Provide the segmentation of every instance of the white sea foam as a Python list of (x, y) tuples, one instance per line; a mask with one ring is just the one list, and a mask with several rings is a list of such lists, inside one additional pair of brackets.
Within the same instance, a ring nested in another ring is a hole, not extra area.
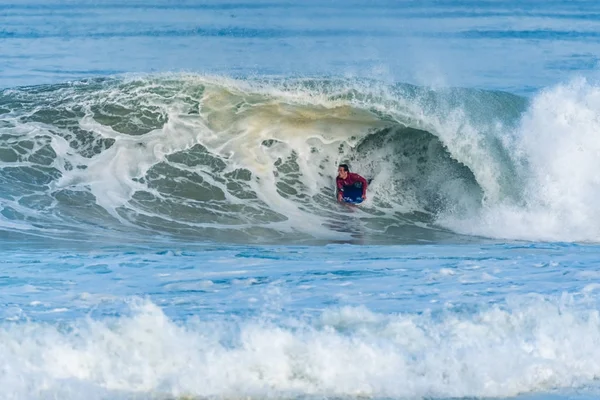
[(540, 240), (596, 242), (600, 241), (600, 207), (597, 200), (600, 196), (600, 132), (600, 87), (583, 79), (578, 79), (566, 84), (549, 88), (535, 97), (508, 145), (520, 178), (514, 184), (521, 188), (519, 200), (508, 198), (492, 198), (468, 220), (457, 220), (452, 217), (442, 218), (443, 224), (459, 232), (502, 238)]
[(214, 397), (220, 398), (298, 396), (357, 396), (401, 398), (446, 397), (502, 397), (524, 392), (541, 392), (553, 389), (590, 386), (600, 375), (599, 352), (597, 344), (600, 340), (600, 318), (597, 310), (578, 306), (568, 300), (538, 300), (517, 302), (505, 308), (492, 308), (473, 315), (449, 314), (442, 316), (400, 314), (396, 315), (375, 314), (363, 308), (330, 309), (311, 322), (285, 319), (281, 321), (247, 320), (238, 322), (190, 320), (184, 323), (172, 322), (155, 304), (140, 301), (132, 307), (132, 315), (109, 320), (81, 320), (59, 327), (39, 323), (5, 324), (0, 327), (0, 352), (4, 365), (0, 378), (5, 399), (53, 398), (59, 396), (64, 399), (87, 398), (126, 397), (147, 398), (158, 395)]

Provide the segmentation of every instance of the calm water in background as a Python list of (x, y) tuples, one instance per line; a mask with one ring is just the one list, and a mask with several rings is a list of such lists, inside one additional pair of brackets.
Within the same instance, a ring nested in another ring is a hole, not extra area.
[[(596, 73), (600, 44), (600, 6), (592, 1), (254, 2), (0, 2), (0, 287), (0, 399), (253, 398), (453, 398), (590, 399), (598, 397), (600, 325), (599, 303), (600, 181), (600, 91)], [(348, 160), (355, 170), (374, 179), (365, 205), (351, 210), (332, 202), (336, 164)]]

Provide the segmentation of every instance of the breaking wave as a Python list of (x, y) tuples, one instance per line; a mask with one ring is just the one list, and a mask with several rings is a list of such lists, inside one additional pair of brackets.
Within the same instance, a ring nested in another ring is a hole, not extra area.
[[(600, 238), (600, 209), (595, 201), (600, 193), (600, 134), (600, 88), (582, 79), (548, 89), (528, 100), (505, 92), (450, 88), (436, 89), (366, 80), (338, 79), (244, 79), (191, 75), (162, 75), (141, 77), (94, 79), (61, 84), (5, 89), (0, 94), (0, 226), (4, 237), (23, 234), (56, 238), (122, 237), (133, 238), (165, 237), (218, 242), (267, 242), (354, 241), (387, 243), (456, 240), (478, 237), (599, 242)], [(336, 165), (347, 161), (353, 170), (372, 180), (366, 204), (352, 209), (334, 202)]]

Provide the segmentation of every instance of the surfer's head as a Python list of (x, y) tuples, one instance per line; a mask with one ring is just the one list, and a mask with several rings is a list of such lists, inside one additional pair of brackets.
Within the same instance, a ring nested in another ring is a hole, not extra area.
[(341, 179), (345, 179), (348, 177), (349, 169), (348, 165), (346, 164), (340, 164), (338, 168), (338, 175)]

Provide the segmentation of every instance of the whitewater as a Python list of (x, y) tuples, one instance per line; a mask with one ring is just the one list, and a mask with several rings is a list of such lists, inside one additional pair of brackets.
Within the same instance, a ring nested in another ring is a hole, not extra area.
[[(0, 399), (43, 399), (368, 398), (381, 399), (591, 399), (599, 397), (600, 296), (598, 261), (600, 254), (600, 83), (597, 72), (600, 8), (590, 1), (514, 2), (510, 1), (382, 2), (173, 2), (158, 0), (125, 4), (79, 0), (43, 3), (0, 1), (0, 350)], [(335, 202), (335, 178), (340, 162), (370, 180), (366, 202), (355, 208)]]

